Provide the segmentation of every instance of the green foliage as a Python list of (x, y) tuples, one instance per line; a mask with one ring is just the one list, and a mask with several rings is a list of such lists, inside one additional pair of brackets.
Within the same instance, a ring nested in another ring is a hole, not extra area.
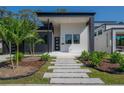
[(83, 51), (80, 57), (80, 60), (84, 61), (88, 61), (89, 59), (89, 52), (85, 51)]
[(90, 56), (90, 60), (92, 65), (94, 66), (98, 66), (100, 64), (104, 57), (104, 53), (102, 52), (95, 51), (91, 53)]
[(51, 57), (49, 54), (42, 54), (41, 56), (41, 60), (44, 61), (50, 61)]
[(120, 63), (121, 62), (123, 58), (121, 54), (117, 52), (115, 52), (110, 55), (110, 59), (112, 63)]
[(13, 55), (13, 60), (16, 61), (17, 59), (17, 54), (18, 56), (18, 60), (21, 61), (22, 59), (23, 57), (24, 59), (24, 54), (20, 52), (16, 52), (14, 56)]

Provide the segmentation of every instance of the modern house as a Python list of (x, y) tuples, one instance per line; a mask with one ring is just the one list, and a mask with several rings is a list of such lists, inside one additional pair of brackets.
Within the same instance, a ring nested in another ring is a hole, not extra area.
[(43, 34), (47, 33), (48, 37), (47, 35), (48, 47), (48, 51), (53, 51), (70, 52), (82, 52), (83, 50), (92, 51), (94, 50), (94, 17), (95, 13), (85, 13), (83, 12), (79, 13), (75, 12), (55, 13), (51, 12), (47, 13), (41, 12), (37, 12), (37, 14), (39, 18), (43, 23), (47, 25), (48, 26), (44, 29), (42, 29), (38, 30), (39, 33), (43, 35)]
[[(64, 52), (73, 52), (80, 53), (84, 50), (90, 51), (94, 51), (94, 17), (95, 13), (91, 12), (67, 12), (63, 13), (59, 12), (36, 12), (37, 15), (40, 21), (41, 20), (43, 24), (43, 25), (38, 28), (40, 29), (37, 30), (40, 36), (45, 40), (45, 44), (40, 44), (36, 45), (35, 50), (36, 53), (49, 52), (57, 51)], [(25, 42), (21, 45), (20, 46), (20, 50), (26, 53), (30, 52), (29, 51), (29, 47), (27, 43)], [(3, 53), (8, 53), (8, 50), (6, 46), (3, 41), (2, 50)], [(13, 43), (12, 47), (12, 51), (14, 52), (16, 47)]]
[(104, 51), (110, 53), (114, 52), (115, 51), (124, 52), (124, 23), (113, 22), (105, 23), (104, 21), (104, 23), (98, 26), (98, 23), (96, 23), (97, 25), (97, 27), (95, 27), (94, 34), (95, 35), (94, 40), (95, 40), (94, 43), (95, 51)]
[[(116, 51), (124, 52), (124, 25), (123, 23), (119, 23), (116, 21), (95, 21), (94, 23), (94, 19), (95, 13), (93, 12), (63, 12), (65, 13), (59, 12), (36, 12), (37, 15), (40, 21), (41, 20), (43, 24), (43, 25), (38, 28), (37, 32), (39, 33), (40, 37), (44, 39), (45, 40), (45, 44), (37, 44), (35, 48), (35, 53), (53, 52), (56, 51), (74, 53), (80, 53), (84, 50), (91, 52), (92, 51), (105, 51), (109, 53)], [(0, 53), (8, 53), (8, 49), (4, 42), (1, 39), (0, 41)], [(29, 53), (29, 46), (25, 40), (21, 46), (20, 44), (20, 49), (22, 52)], [(12, 52), (15, 52), (16, 47), (13, 43), (12, 46)]]

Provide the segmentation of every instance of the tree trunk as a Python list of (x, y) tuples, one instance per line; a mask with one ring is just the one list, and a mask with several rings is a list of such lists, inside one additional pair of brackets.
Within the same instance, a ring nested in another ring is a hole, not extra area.
[(30, 42), (30, 53), (32, 56), (32, 44)]
[(17, 48), (17, 52), (16, 59), (16, 65), (18, 68), (19, 62), (19, 44), (16, 44)]
[(13, 70), (14, 69), (14, 65), (12, 57), (11, 46), (11, 42), (9, 42), (9, 48), (10, 60)]
[(35, 54), (35, 47), (34, 42), (32, 46), (33, 48), (33, 57)]

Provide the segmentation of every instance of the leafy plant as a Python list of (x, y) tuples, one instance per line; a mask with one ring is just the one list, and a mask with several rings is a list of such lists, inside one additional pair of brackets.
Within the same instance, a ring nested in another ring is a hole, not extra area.
[(85, 51), (83, 51), (80, 57), (80, 60), (84, 61), (88, 61), (89, 59), (89, 52)]
[(94, 51), (94, 52), (91, 53), (90, 56), (91, 65), (96, 66), (98, 66), (102, 60), (103, 58), (102, 54), (99, 52)]
[(110, 55), (110, 59), (112, 63), (120, 63), (122, 59), (122, 55), (118, 52), (115, 52)]
[(41, 56), (41, 60), (44, 61), (49, 61), (51, 58), (52, 57), (48, 54), (42, 54)]
[(13, 57), (13, 60), (16, 61), (17, 59), (17, 53), (18, 55), (18, 60), (21, 61), (22, 59), (23, 57), (24, 59), (24, 54), (20, 52), (18, 54), (17, 51)]

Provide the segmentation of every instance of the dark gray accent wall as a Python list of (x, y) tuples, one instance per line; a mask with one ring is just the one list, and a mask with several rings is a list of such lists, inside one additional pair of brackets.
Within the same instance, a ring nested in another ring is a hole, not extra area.
[(94, 16), (91, 16), (89, 22), (89, 52), (95, 51), (94, 50)]
[[(45, 43), (43, 44), (40, 43), (35, 46), (35, 53), (39, 54), (40, 53), (48, 52), (48, 49), (49, 49), (49, 52), (53, 51), (52, 50), (52, 32), (47, 33), (49, 32), (38, 32), (41, 38), (44, 39)], [(25, 42), (24, 47), (25, 53), (29, 53), (29, 46), (28, 42)], [(48, 47), (49, 47), (49, 48), (48, 48)]]

